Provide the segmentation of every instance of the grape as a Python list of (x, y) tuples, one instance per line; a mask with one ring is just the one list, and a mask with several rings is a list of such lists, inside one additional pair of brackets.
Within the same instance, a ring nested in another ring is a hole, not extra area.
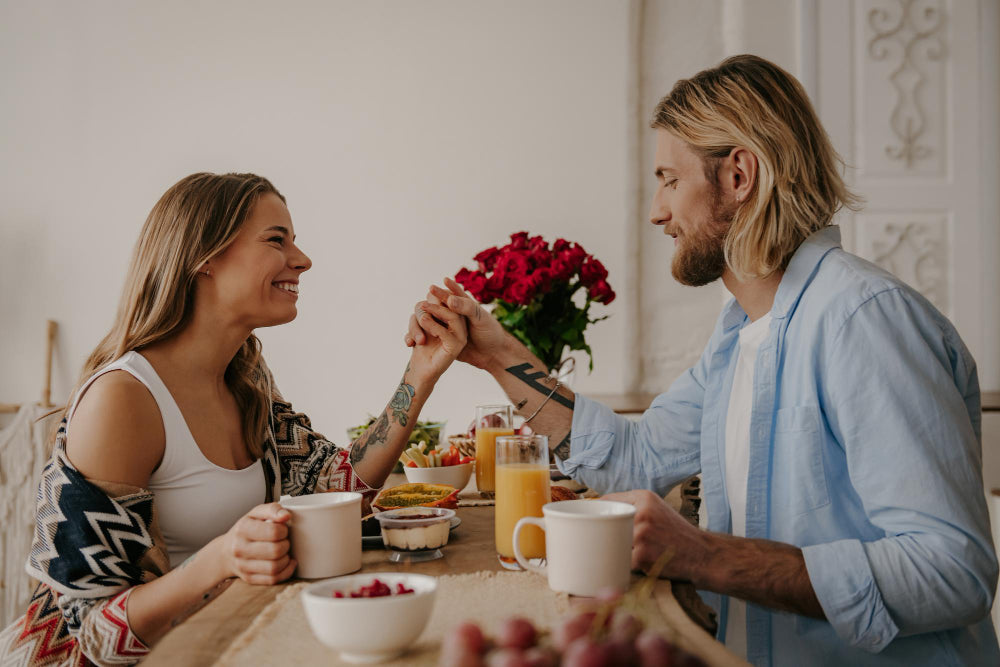
[(572, 641), (588, 633), (594, 620), (595, 616), (595, 612), (586, 612), (564, 619), (554, 630), (552, 634), (555, 647), (561, 652), (565, 652)]
[(524, 657), (528, 667), (556, 667), (558, 664), (558, 656), (548, 649), (536, 646), (524, 651)]
[(563, 667), (612, 667), (613, 659), (607, 644), (598, 643), (586, 636), (582, 636), (573, 640), (566, 649), (563, 655), (562, 663)]
[(458, 657), (467, 653), (479, 657), (485, 650), (485, 639), (481, 630), (478, 625), (472, 622), (463, 622), (453, 628), (445, 635), (442, 648), (443, 655), (453, 655)]
[(638, 652), (641, 667), (668, 667), (674, 664), (674, 650), (671, 644), (658, 634), (648, 629), (641, 632), (634, 643)]
[(612, 639), (624, 641), (630, 643), (634, 641), (643, 630), (643, 623), (631, 613), (619, 610), (615, 612), (611, 620), (611, 626), (609, 635)]
[(524, 618), (516, 617), (512, 617), (503, 622), (500, 628), (497, 640), (498, 646), (520, 649), (526, 649), (535, 645), (537, 635), (536, 630), (532, 623)]
[(612, 586), (606, 586), (598, 590), (595, 597), (598, 601), (610, 603), (615, 603), (619, 601), (623, 593), (618, 587)]
[(507, 647), (508, 648), (500, 648), (490, 652), (487, 656), (486, 661), (486, 667), (529, 667), (523, 653), (519, 649)]
[(483, 660), (479, 654), (468, 652), (463, 649), (454, 649), (450, 651), (446, 649), (442, 652), (439, 662), (439, 667), (483, 667)]

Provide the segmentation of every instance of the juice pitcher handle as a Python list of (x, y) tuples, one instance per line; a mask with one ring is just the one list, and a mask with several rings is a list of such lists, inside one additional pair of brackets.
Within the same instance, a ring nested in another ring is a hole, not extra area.
[(519, 535), (522, 529), (528, 525), (533, 525), (545, 530), (545, 519), (536, 517), (522, 517), (516, 524), (513, 533), (513, 548), (516, 560), (525, 569), (539, 574), (546, 575), (546, 566), (538, 567), (530, 564), (521, 551), (519, 545)]

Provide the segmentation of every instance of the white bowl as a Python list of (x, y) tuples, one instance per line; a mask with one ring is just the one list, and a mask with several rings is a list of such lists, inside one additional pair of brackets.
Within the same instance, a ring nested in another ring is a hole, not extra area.
[[(437, 584), (435, 577), (417, 574), (381, 572), (358, 574), (316, 582), (303, 589), (301, 598), (307, 619), (314, 634), (321, 643), (339, 652), (343, 660), (354, 663), (371, 663), (384, 661), (400, 655), (418, 638), (431, 615)], [(333, 598), (335, 590), (345, 594), (372, 583), (376, 578), (384, 582), (395, 592), (398, 582), (414, 590), (414, 593), (371, 598)]]
[(431, 467), (424, 468), (404, 466), (404, 471), (408, 482), (413, 483), (446, 484), (454, 487), (460, 491), (468, 484), (473, 470), (473, 462), (449, 466)]

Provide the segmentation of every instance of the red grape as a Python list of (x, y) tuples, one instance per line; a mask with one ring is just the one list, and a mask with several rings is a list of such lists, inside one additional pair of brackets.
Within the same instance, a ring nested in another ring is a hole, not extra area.
[(463, 649), (464, 651), (480, 655), (485, 651), (486, 643), (481, 628), (475, 623), (466, 621), (452, 628), (444, 638), (443, 649), (447, 651), (453, 647), (456, 649)]
[(564, 652), (562, 662), (563, 667), (611, 667), (613, 663), (612, 656), (607, 645), (597, 642), (586, 636), (581, 636), (572, 641)]
[(504, 621), (499, 630), (497, 641), (498, 646), (520, 649), (526, 649), (535, 645), (537, 636), (536, 629), (530, 621), (520, 617), (511, 617)]
[(508, 648), (500, 648), (490, 652), (486, 658), (486, 667), (529, 667), (523, 653), (519, 649), (507, 647)]
[(565, 652), (571, 642), (580, 637), (585, 635), (589, 632), (594, 621), (595, 616), (595, 612), (585, 612), (565, 619), (554, 629), (552, 634), (555, 647), (561, 652)]
[(634, 641), (643, 630), (643, 622), (630, 613), (625, 611), (620, 610), (615, 612), (611, 620), (610, 637), (617, 640), (622, 640), (630, 643)]
[(639, 654), (641, 667), (668, 667), (674, 664), (674, 651), (673, 646), (657, 633), (648, 629), (639, 634), (635, 642), (635, 646)]

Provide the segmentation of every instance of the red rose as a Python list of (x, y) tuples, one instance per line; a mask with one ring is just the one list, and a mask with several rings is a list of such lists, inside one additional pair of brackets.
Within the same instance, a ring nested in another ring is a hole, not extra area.
[(552, 247), (552, 251), (557, 254), (564, 250), (568, 249), (571, 245), (571, 243), (565, 239), (559, 238), (554, 242)]
[(601, 262), (592, 256), (588, 256), (586, 260), (581, 266), (580, 271), (581, 282), (585, 287), (589, 287), (600, 281), (606, 280), (608, 276), (608, 272)]
[(461, 285), (476, 299), (483, 303), (484, 291), (486, 287), (487, 280), (485, 275), (479, 272), (476, 272), (463, 268), (456, 274), (455, 279)]
[(567, 262), (574, 272), (580, 269), (581, 266), (587, 255), (586, 251), (578, 244), (574, 244), (571, 248), (564, 250), (559, 255), (560, 258)]
[(541, 248), (530, 251), (530, 259), (534, 268), (548, 267), (552, 260), (552, 254), (547, 249)]
[(537, 288), (536, 282), (531, 277), (524, 277), (511, 284), (504, 293), (504, 300), (514, 304), (523, 305), (527, 305), (535, 295)]
[(535, 270), (530, 276), (531, 280), (535, 282), (538, 290), (544, 293), (548, 291), (553, 280), (553, 273), (551, 269), (547, 267), (543, 267)]
[(608, 305), (615, 299), (616, 295), (610, 285), (604, 280), (600, 280), (588, 288), (588, 297), (594, 301)]
[(497, 261), (494, 271), (506, 277), (508, 276), (514, 279), (524, 276), (529, 271), (529, 260), (526, 252), (512, 250), (505, 253), (501, 253)]
[(480, 270), (484, 273), (488, 273), (494, 269), (497, 259), (500, 253), (499, 249), (495, 247), (491, 247), (477, 254), (473, 259), (479, 264)]
[(528, 246), (528, 232), (519, 232), (511, 235), (511, 239), (510, 248), (515, 250), (526, 249)]
[(504, 293), (506, 281), (503, 274), (495, 273), (487, 279), (484, 292), (485, 299), (480, 301), (484, 303), (488, 303), (496, 298), (502, 298)]
[(542, 236), (537, 236), (528, 238), (528, 248), (534, 252), (543, 250), (546, 251), (548, 250), (548, 244)]
[(573, 275), (574, 271), (568, 262), (562, 259), (555, 259), (549, 264), (549, 269), (551, 270), (553, 279), (557, 281), (568, 281)]

